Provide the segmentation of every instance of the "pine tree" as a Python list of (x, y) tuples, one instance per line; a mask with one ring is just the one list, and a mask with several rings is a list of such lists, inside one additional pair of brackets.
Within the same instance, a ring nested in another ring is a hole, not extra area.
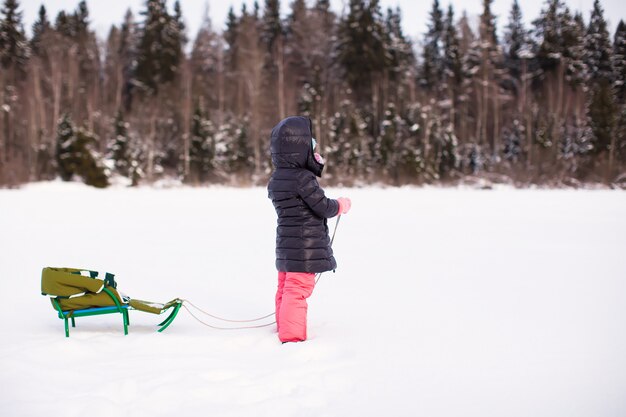
[(86, 1), (82, 0), (79, 4), (77, 8), (70, 19), (74, 27), (74, 36), (73, 40), (74, 44), (77, 48), (77, 58), (79, 72), (77, 82), (78, 83), (77, 94), (72, 107), (72, 113), (76, 120), (87, 120), (90, 127), (93, 126), (93, 113), (88, 111), (89, 108), (95, 108), (98, 92), (98, 84), (100, 79), (101, 71), (100, 53), (95, 33), (89, 29), (89, 12)]
[(303, 86), (298, 99), (298, 114), (309, 117), (311, 118), (315, 111), (315, 98), (317, 93), (314, 87), (310, 84), (307, 81)]
[(38, 18), (35, 22), (32, 27), (32, 37), (30, 42), (30, 46), (33, 54), (38, 55), (42, 53), (41, 48), (40, 50), (43, 35), (51, 29), (51, 25), (48, 19), (47, 12), (45, 6), (41, 4), (38, 14)]
[(460, 86), (463, 80), (463, 75), (462, 60), (460, 48), (460, 41), (454, 20), (454, 12), (451, 4), (447, 12), (444, 26), (443, 47), (443, 76), (445, 81), (444, 85), (447, 85), (447, 89), (451, 94), (450, 98), (454, 100), (458, 99)]
[(226, 45), (225, 57), (226, 67), (229, 73), (235, 72), (237, 65), (237, 49), (238, 45), (237, 41), (238, 25), (239, 22), (232, 6), (231, 6), (227, 15), (226, 26), (223, 35)]
[(260, 15), (260, 6), (258, 2), (258, 0), (255, 0), (253, 4), (253, 8), (252, 17), (256, 20), (258, 20)]
[(529, 47), (528, 32), (524, 26), (522, 12), (517, 0), (514, 0), (509, 17), (509, 21), (505, 29), (504, 38), (505, 60), (505, 64), (510, 73), (514, 78), (519, 79), (522, 71), (521, 66), (521, 62), (525, 53), (527, 53)]
[(591, 83), (598, 83), (604, 81), (613, 82), (613, 69), (611, 65), (612, 48), (609, 38), (606, 22), (603, 15), (604, 12), (600, 4), (599, 0), (595, 0), (585, 39), (586, 53), (586, 62)]
[(536, 55), (542, 70), (546, 72), (552, 71), (560, 64), (563, 53), (562, 33), (563, 27), (561, 19), (565, 5), (559, 0), (547, 0), (547, 9), (541, 11), (540, 17), (533, 22), (535, 27), (534, 32), (537, 41), (538, 49)]
[(395, 152), (396, 163), (395, 164), (395, 181), (398, 186), (404, 183), (414, 183), (422, 180), (422, 175), (426, 169), (425, 161), (423, 157), (424, 153), (423, 142), (420, 137), (422, 130), (421, 126), (424, 126), (426, 114), (419, 103), (413, 103), (402, 116), (402, 132), (399, 138), (400, 142)]
[(518, 119), (514, 119), (511, 126), (503, 128), (503, 155), (506, 160), (516, 164), (519, 161), (522, 155), (523, 149), (523, 145), (525, 134), (525, 127)]
[(240, 122), (235, 130), (230, 152), (230, 169), (233, 174), (245, 175), (251, 173), (254, 167), (254, 155), (249, 143), (248, 122), (245, 120)]
[(109, 185), (107, 173), (95, 149), (97, 140), (94, 134), (84, 129), (76, 129), (69, 115), (65, 114), (58, 124), (57, 135), (57, 139), (56, 160), (61, 178), (65, 181), (69, 181), (75, 176), (81, 177), (85, 184), (99, 188), (103, 188)]
[(618, 117), (615, 131), (616, 145), (615, 150), (619, 168), (623, 173), (625, 168), (626, 162), (626, 105), (622, 105)]
[(481, 64), (481, 57), (477, 39), (470, 26), (469, 19), (466, 12), (464, 12), (458, 22), (458, 26), (460, 46), (459, 48), (462, 66), (462, 80), (459, 97), (459, 107), (458, 111), (459, 117), (457, 130), (460, 137), (468, 141), (476, 141), (477, 137), (477, 130), (475, 126), (478, 119), (477, 109), (478, 84), (476, 80)]
[(428, 90), (435, 90), (438, 86), (443, 70), (443, 48), (444, 28), (443, 13), (439, 5), (439, 0), (434, 0), (431, 10), (429, 14), (428, 30), (424, 37), (424, 43), (422, 59), (422, 64), (420, 72), (420, 83), (422, 87)]
[(573, 19), (565, 19), (566, 25), (563, 33), (565, 48), (565, 53), (564, 53), (566, 68), (565, 76), (570, 86), (575, 87), (582, 86), (587, 78), (587, 69), (585, 63), (585, 25), (581, 13), (576, 13)]
[(89, 21), (88, 22), (89, 13), (86, 1), (82, 0), (79, 4), (77, 9), (74, 15), (76, 30), (79, 33), (84, 33), (88, 31)]
[(124, 108), (127, 112), (131, 111), (134, 86), (133, 81), (133, 75), (136, 69), (137, 40), (137, 26), (134, 20), (134, 16), (130, 9), (128, 9), (125, 16), (120, 32), (120, 39), (117, 52), (118, 59), (121, 61), (122, 67), (123, 84), (122, 89), (122, 101)]
[(623, 171), (626, 163), (626, 25), (623, 20), (619, 21), (614, 38), (613, 51), (613, 66), (615, 78), (614, 85), (615, 99), (619, 109), (616, 127), (614, 135), (616, 139), (616, 155)]
[(479, 36), (479, 43), (478, 47), (481, 55), (480, 76), (480, 82), (481, 86), (478, 117), (480, 121), (480, 131), (478, 134), (479, 143), (484, 142), (489, 143), (492, 156), (497, 155), (499, 143), (495, 140), (500, 138), (499, 124), (500, 122), (499, 112), (501, 104), (499, 102), (500, 93), (499, 90), (501, 78), (501, 74), (502, 58), (496, 34), (496, 19), (491, 10), (491, 5), (494, 0), (483, 0), (483, 11), (480, 17)]
[(193, 181), (205, 182), (210, 178), (215, 168), (214, 160), (216, 152), (215, 148), (213, 124), (208, 120), (201, 107), (197, 105), (192, 119), (190, 149), (190, 173)]
[(367, 145), (372, 143), (366, 130), (368, 126), (364, 117), (351, 100), (343, 100), (338, 109), (328, 122), (330, 128), (328, 146), (324, 148), (323, 153), (327, 156), (329, 172), (336, 179), (354, 179), (365, 174), (373, 161)]
[(447, 180), (451, 179), (455, 176), (456, 172), (460, 165), (460, 157), (458, 153), (458, 140), (453, 130), (451, 125), (447, 125), (443, 130), (440, 141), (434, 145), (435, 153), (438, 157), (438, 175), (441, 180)]
[(100, 154), (96, 151), (97, 143), (97, 136), (92, 132), (84, 128), (79, 128), (76, 133), (76, 148), (80, 156), (79, 164), (79, 168), (76, 174), (83, 178), (84, 184), (99, 188), (106, 188), (109, 184), (109, 180), (107, 171), (103, 164)]
[(330, 11), (330, 1), (328, 0), (316, 0), (314, 7), (314, 10), (324, 13), (329, 13)]
[[(23, 91), (24, 82), (26, 78), (27, 65), (30, 52), (27, 40), (24, 33), (22, 21), (22, 13), (18, 11), (19, 5), (17, 0), (5, 0), (4, 4), (0, 11), (0, 152), (0, 182), (3, 176), (19, 181), (26, 180), (29, 174), (27, 167), (32, 151), (25, 127), (27, 123), (24, 114), (25, 101)], [(13, 162), (13, 167), (9, 166), (9, 162)]]
[(280, 17), (280, 0), (265, 0), (265, 4), (262, 27), (261, 39), (266, 47), (268, 53), (273, 54), (276, 41), (282, 35), (283, 29)]
[(560, 147), (560, 153), (561, 163), (564, 164), (566, 171), (571, 175), (576, 174), (579, 166), (579, 162), (583, 161), (586, 156), (592, 149), (593, 136), (591, 130), (584, 121), (577, 118), (575, 120), (563, 124), (562, 128)]
[[(261, 85), (262, 91), (260, 101), (265, 103), (261, 112), (263, 125), (269, 125), (286, 116), (285, 101), (286, 94), (285, 87), (285, 62), (284, 31), (283, 24), (280, 18), (280, 0), (265, 0), (265, 5), (260, 24), (260, 38), (263, 68), (261, 74)], [(255, 156), (260, 157), (259, 143), (255, 143)], [(258, 169), (261, 161), (256, 160)]]
[(55, 21), (54, 27), (56, 32), (66, 37), (70, 38), (74, 36), (74, 28), (72, 20), (67, 14), (66, 12), (62, 10), (57, 15)]
[(396, 109), (394, 103), (389, 103), (385, 115), (385, 119), (382, 123), (379, 137), (376, 143), (376, 148), (373, 153), (377, 156), (375, 158), (383, 172), (389, 173), (394, 167), (394, 155), (398, 141), (397, 137), (399, 133), (396, 124)]
[(66, 112), (60, 121), (57, 128), (57, 137), (56, 160), (59, 171), (59, 174), (64, 181), (70, 181), (77, 169), (76, 158), (73, 154), (74, 151), (72, 146), (75, 136), (74, 127), (70, 117)]
[(350, 86), (358, 104), (363, 105), (369, 105), (372, 100), (372, 81), (388, 67), (389, 57), (385, 49), (384, 40), (384, 24), (380, 15), (380, 7), (378, 1), (373, 0), (366, 4), (363, 0), (351, 0), (348, 13), (340, 22), (338, 28), (337, 60), (341, 67), (344, 78)]
[(178, 69), (182, 55), (182, 47), (184, 36), (180, 31), (183, 24), (177, 20), (180, 16), (170, 16), (167, 11), (165, 0), (146, 0), (146, 10), (141, 13), (145, 18), (141, 28), (137, 54), (137, 65), (135, 71), (135, 79), (148, 93), (156, 93), (162, 85), (172, 82), (178, 73)]
[(486, 165), (485, 150), (480, 146), (474, 143), (470, 143), (468, 147), (468, 152), (466, 160), (466, 164), (469, 169), (469, 172), (474, 175), (484, 170)]
[(24, 32), (22, 20), (22, 13), (18, 11), (19, 5), (18, 0), (5, 0), (4, 4), (0, 11), (2, 18), (0, 21), (0, 64), (5, 71), (10, 68), (16, 71), (16, 75), (23, 77), (26, 71), (26, 66), (30, 53), (27, 40)]
[(613, 69), (611, 61), (612, 49), (607, 29), (607, 25), (603, 15), (603, 10), (598, 0), (595, 0), (585, 40), (586, 58), (586, 63), (589, 73), (589, 101), (587, 107), (587, 111), (590, 126), (594, 136), (594, 150), (598, 153), (611, 149), (613, 129), (615, 124), (616, 112), (613, 89)]
[(240, 77), (238, 73), (239, 62), (241, 36), (239, 34), (241, 23), (237, 17), (232, 6), (231, 6), (227, 15), (225, 28), (222, 36), (224, 40), (224, 66), (224, 83), (230, 87), (225, 90), (225, 95), (224, 99), (227, 112), (237, 113), (240, 81)]
[(163, 54), (162, 58), (167, 62), (173, 63), (173, 66), (164, 78), (170, 81), (174, 79), (179, 66), (183, 58), (183, 50), (187, 41), (185, 24), (183, 23), (182, 11), (179, 0), (176, 0), (174, 4), (174, 15), (169, 17), (168, 23), (165, 28), (163, 38)]
[(620, 20), (614, 36), (612, 65), (615, 78), (614, 85), (615, 96), (618, 103), (622, 106), (626, 104), (626, 25), (623, 20)]
[(497, 47), (498, 43), (498, 39), (496, 33), (496, 18), (491, 9), (491, 5), (494, 0), (483, 0), (483, 12), (480, 17), (480, 33), (482, 41), (487, 43), (486, 47), (489, 49)]
[[(286, 42), (289, 46), (286, 48), (289, 49), (302, 48), (308, 39), (305, 39), (308, 34), (308, 11), (305, 0), (294, 0), (291, 4), (291, 9), (284, 25), (284, 30), (286, 37)], [(297, 51), (302, 54), (308, 51)]]
[(190, 69), (192, 76), (192, 98), (194, 102), (198, 103), (208, 111), (220, 109), (221, 101), (221, 93), (224, 89), (220, 86), (220, 71), (224, 71), (221, 67), (221, 49), (223, 45), (219, 36), (213, 32), (210, 19), (207, 11), (203, 23), (195, 39), (190, 58)]
[(240, 122), (227, 115), (224, 123), (217, 127), (214, 138), (215, 151), (214, 160), (214, 171), (216, 178), (228, 178), (232, 172), (231, 161), (234, 152), (233, 149), (233, 143), (234, 139), (237, 135), (237, 126)]
[(109, 147), (109, 153), (111, 160), (112, 158), (115, 172), (125, 177), (130, 177), (132, 165), (130, 138), (129, 139), (128, 123), (124, 121), (122, 112), (118, 111), (115, 118), (114, 125), (114, 138)]
[[(291, 95), (287, 93), (286, 98), (288, 102), (295, 102), (298, 91), (302, 89), (303, 84), (313, 81), (315, 69), (312, 66), (312, 59), (314, 46), (313, 41), (314, 35), (311, 29), (311, 21), (309, 18), (309, 13), (304, 0), (294, 0), (291, 5), (291, 11), (287, 18), (285, 25), (285, 45), (284, 52), (286, 92), (292, 91)], [(287, 104), (287, 114), (292, 114), (295, 109)]]
[(395, 82), (400, 82), (410, 66), (414, 65), (415, 61), (412, 45), (410, 41), (403, 32), (401, 18), (402, 20), (401, 12), (398, 6), (394, 11), (390, 7), (387, 11), (386, 22), (386, 42), (385, 49), (389, 55), (389, 68), (391, 75), (391, 80)]

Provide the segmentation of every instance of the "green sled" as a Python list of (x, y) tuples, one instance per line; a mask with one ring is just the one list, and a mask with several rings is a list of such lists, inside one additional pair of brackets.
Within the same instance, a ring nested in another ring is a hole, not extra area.
[(182, 300), (176, 298), (164, 304), (134, 299), (121, 295), (117, 290), (117, 284), (114, 279), (115, 275), (108, 272), (104, 274), (104, 279), (99, 278), (100, 272), (86, 269), (71, 268), (45, 267), (42, 271), (41, 286), (42, 295), (48, 296), (60, 319), (64, 320), (66, 337), (69, 337), (69, 320), (75, 328), (75, 318), (118, 313), (122, 315), (123, 321), (124, 334), (128, 335), (129, 317), (128, 310), (137, 310), (159, 315), (172, 309), (167, 318), (158, 324), (158, 332), (162, 332), (173, 322), (182, 306)]

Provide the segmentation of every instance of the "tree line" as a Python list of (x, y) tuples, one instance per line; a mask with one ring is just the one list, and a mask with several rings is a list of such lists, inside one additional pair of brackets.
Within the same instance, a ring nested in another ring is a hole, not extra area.
[(588, 182), (626, 184), (626, 26), (622, 19), (611, 37), (600, 1), (596, 0), (587, 21), (559, 0), (547, 0), (539, 16), (527, 28), (518, 1), (514, 0), (502, 36), (498, 36), (491, 0), (483, 0), (483, 11), (476, 21), (434, 0), (423, 36), (414, 44), (403, 31), (401, 9), (382, 10), (378, 0), (350, 0), (341, 16), (332, 11), (328, 0), (292, 0), (287, 17), (280, 17), (280, 0), (266, 0), (235, 12), (231, 6), (223, 31), (214, 30), (207, 15), (194, 39), (189, 38), (179, 1), (169, 8), (166, 0), (147, 0), (139, 17), (128, 11), (122, 24), (112, 26), (106, 40), (99, 40), (90, 26), (88, 3), (81, 1), (75, 11), (60, 11), (53, 21), (42, 4), (30, 38), (25, 34), (18, 0), (5, 0), (0, 11), (0, 186), (14, 186), (31, 181), (77, 178), (97, 187), (105, 187), (115, 178), (127, 178), (132, 185), (172, 177), (190, 183), (263, 184), (272, 171), (268, 139), (272, 126), (286, 116), (298, 114), (312, 118), (315, 136), (328, 162), (324, 177), (333, 184), (385, 183), (390, 184), (456, 183), (484, 179), (518, 184), (577, 185)]

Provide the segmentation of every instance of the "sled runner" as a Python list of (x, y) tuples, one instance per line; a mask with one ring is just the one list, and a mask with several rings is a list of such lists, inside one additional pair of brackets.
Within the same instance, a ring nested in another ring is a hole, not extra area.
[(90, 270), (73, 268), (61, 268), (45, 267), (42, 272), (41, 286), (43, 295), (50, 297), (51, 302), (60, 319), (64, 320), (66, 337), (69, 337), (69, 319), (75, 328), (75, 318), (118, 313), (122, 315), (123, 321), (124, 334), (128, 335), (129, 317), (128, 310), (137, 310), (159, 315), (171, 309), (169, 316), (159, 324), (159, 332), (165, 330), (175, 319), (182, 305), (182, 300), (177, 298), (165, 304), (151, 302), (134, 299), (123, 295), (119, 292), (113, 274), (106, 272), (103, 280), (98, 278), (99, 272)]

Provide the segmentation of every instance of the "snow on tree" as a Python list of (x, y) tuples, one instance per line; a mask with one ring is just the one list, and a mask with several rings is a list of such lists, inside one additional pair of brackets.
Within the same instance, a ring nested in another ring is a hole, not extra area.
[(427, 141), (430, 147), (430, 151), (432, 155), (431, 164), (426, 165), (431, 169), (426, 172), (437, 180), (445, 180), (450, 179), (459, 167), (458, 140), (450, 124), (445, 122), (439, 117), (435, 116), (428, 120), (429, 125), (427, 128), (428, 136)]
[(190, 134), (191, 135), (190, 144), (190, 178), (192, 182), (205, 182), (213, 178), (215, 167), (215, 158), (216, 152), (215, 137), (215, 129), (213, 123), (210, 121), (200, 105), (198, 105), (194, 112)]
[(566, 68), (565, 77), (571, 87), (583, 87), (588, 76), (585, 62), (585, 25), (581, 13), (576, 13), (573, 19), (569, 18), (569, 11), (566, 15), (564, 33), (565, 53), (564, 55)]
[(614, 75), (611, 59), (612, 53), (612, 46), (609, 39), (606, 22), (603, 15), (603, 10), (598, 0), (595, 0), (585, 39), (586, 62), (589, 78), (589, 98), (587, 106), (587, 111), (590, 126), (594, 136), (594, 150), (598, 153), (611, 150), (612, 141), (616, 115), (613, 87)]
[(590, 129), (584, 122), (584, 120), (576, 120), (571, 123), (566, 123), (561, 127), (564, 131), (561, 142), (561, 156), (565, 159), (571, 159), (581, 155), (587, 154), (592, 148), (592, 135)]
[(626, 25), (623, 20), (619, 21), (614, 38), (613, 51), (613, 66), (615, 78), (614, 85), (615, 98), (619, 108), (616, 127), (614, 137), (616, 138), (615, 151), (623, 171), (624, 164), (626, 164)]
[(85, 184), (99, 188), (103, 188), (109, 186), (108, 176), (105, 168), (101, 160), (101, 156), (96, 152), (97, 137), (92, 133), (82, 128), (76, 129), (69, 115), (65, 114), (59, 122), (57, 133), (56, 162), (59, 170), (59, 174), (64, 181), (70, 181), (76, 176), (81, 178)]
[(623, 20), (620, 20), (614, 36), (612, 65), (615, 78), (614, 83), (614, 89), (617, 102), (621, 104), (622, 106), (626, 104), (626, 25)]
[(385, 119), (382, 123), (379, 136), (374, 149), (375, 159), (384, 172), (388, 174), (395, 164), (394, 157), (396, 150), (400, 145), (398, 136), (401, 133), (399, 129), (395, 105), (390, 102), (385, 113)]
[(524, 147), (525, 129), (524, 125), (517, 119), (513, 119), (512, 126), (508, 126), (503, 129), (503, 136), (502, 140), (503, 144), (503, 155), (506, 160), (516, 164), (521, 159)]
[(231, 173), (246, 173), (250, 174), (253, 172), (254, 164), (254, 155), (250, 145), (248, 121), (245, 119), (238, 123), (231, 138), (230, 148), (229, 167)]
[(362, 111), (350, 100), (344, 100), (340, 105), (339, 109), (329, 120), (330, 128), (329, 137), (323, 152), (328, 160), (328, 171), (334, 178), (347, 180), (365, 176), (370, 171), (372, 158), (370, 150), (372, 140), (367, 131), (368, 124), (366, 112)]
[(125, 177), (130, 177), (132, 164), (129, 131), (128, 133), (129, 127), (128, 123), (124, 121), (122, 112), (118, 110), (114, 123), (114, 136), (109, 145), (108, 155), (113, 162), (113, 168), (115, 172)]

